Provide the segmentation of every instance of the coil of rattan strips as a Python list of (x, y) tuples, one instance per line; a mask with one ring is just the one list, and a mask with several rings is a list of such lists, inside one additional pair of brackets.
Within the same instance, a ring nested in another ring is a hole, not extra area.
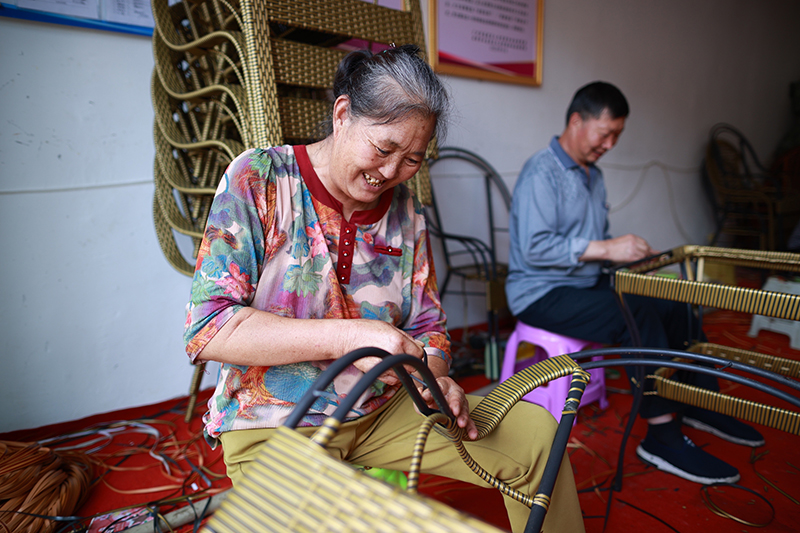
[(727, 360), (739, 362), (760, 368), (785, 376), (793, 378), (800, 378), (800, 361), (774, 356), (753, 351), (747, 350), (711, 343), (698, 343), (691, 346), (688, 351), (716, 357)]
[(755, 268), (780, 270), (794, 272), (800, 272), (800, 254), (785, 252), (776, 252), (692, 245), (685, 245), (668, 251), (651, 260), (644, 261), (629, 268), (630, 272), (641, 273), (655, 270), (673, 264), (695, 260), (706, 260), (710, 262)]
[(784, 293), (729, 286), (711, 283), (667, 278), (617, 270), (614, 275), (614, 286), (618, 294), (633, 294), (705, 306), (721, 308), (736, 311), (792, 320), (800, 320), (800, 296)]
[(535, 388), (555, 379), (573, 374), (576, 369), (581, 370), (580, 366), (567, 355), (560, 355), (539, 362), (518, 372), (499, 384), (486, 396), (479, 403), (470, 414), (477, 427), (479, 434), (479, 439), (484, 437), (493, 431), (515, 403)]
[(668, 378), (674, 373), (674, 369), (661, 368), (651, 375), (655, 382), (655, 392), (658, 396), (731, 416), (736, 418), (781, 430), (796, 435), (800, 435), (800, 413), (759, 403), (752, 401), (734, 397), (672, 380)]
[(210, 519), (202, 531), (212, 533), (240, 533), (244, 531), (316, 533), (323, 532), (430, 532), (499, 533), (500, 530), (428, 497), (408, 493), (395, 486), (385, 483), (333, 458), (327, 451), (296, 432), (281, 426), (274, 436), (261, 447), (245, 475)]

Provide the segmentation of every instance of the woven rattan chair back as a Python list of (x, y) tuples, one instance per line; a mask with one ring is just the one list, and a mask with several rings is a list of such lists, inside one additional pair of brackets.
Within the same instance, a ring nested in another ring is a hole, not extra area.
[[(170, 5), (169, 0), (152, 0), (155, 27), (153, 38), (155, 65), (152, 80), (152, 98), (155, 114), (154, 140), (156, 145), (154, 219), (159, 243), (171, 266), (191, 277), (214, 191), (228, 163), (246, 148), (308, 143), (323, 137), (320, 125), (330, 111), (329, 95), (336, 66), (349, 49), (371, 47), (375, 50), (393, 45), (416, 44), (424, 51), (424, 37), (419, 0), (404, 0), (403, 10), (390, 9), (359, 0), (185, 0)], [(409, 184), (425, 204), (430, 199), (427, 166)], [(189, 236), (185, 244), (176, 239), (177, 233)]]
[(784, 248), (786, 231), (791, 231), (800, 216), (800, 197), (796, 190), (782, 188), (782, 177), (767, 170), (761, 163), (751, 144), (740, 131), (728, 124), (721, 123), (714, 126), (711, 130), (703, 167), (704, 187), (713, 207), (717, 225), (711, 244), (716, 245), (718, 239), (723, 232), (735, 239), (739, 237), (758, 238), (760, 249), (777, 250)]

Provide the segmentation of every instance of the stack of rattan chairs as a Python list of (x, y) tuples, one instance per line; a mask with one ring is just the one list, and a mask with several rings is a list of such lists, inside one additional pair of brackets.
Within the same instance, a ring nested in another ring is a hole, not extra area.
[[(337, 64), (349, 48), (371, 46), (376, 48), (413, 43), (425, 49), (419, 0), (404, 0), (404, 10), (390, 9), (359, 0), (151, 0), (155, 23), (153, 42), (155, 66), (152, 78), (152, 99), (155, 113), (154, 140), (156, 146), (154, 216), (159, 243), (170, 264), (182, 273), (192, 275), (210, 204), (218, 183), (228, 163), (246, 148), (306, 143), (320, 137), (319, 127), (330, 108), (329, 91)], [(424, 203), (430, 195), (426, 169), (410, 183)]]
[[(304, 144), (322, 137), (321, 126), (331, 107), (330, 92), (336, 67), (348, 50), (369, 47), (376, 51), (393, 45), (416, 44), (424, 52), (424, 36), (419, 0), (404, 0), (402, 11), (359, 0), (151, 0), (155, 24), (153, 40), (155, 63), (151, 87), (155, 115), (154, 140), (156, 149), (154, 169), (155, 189), (153, 211), (158, 242), (171, 266), (191, 277), (214, 193), (228, 163), (245, 149), (286, 144)], [(427, 163), (408, 184), (424, 204), (430, 202), (430, 177)], [(186, 418), (190, 419), (203, 373), (203, 364), (195, 368)]]

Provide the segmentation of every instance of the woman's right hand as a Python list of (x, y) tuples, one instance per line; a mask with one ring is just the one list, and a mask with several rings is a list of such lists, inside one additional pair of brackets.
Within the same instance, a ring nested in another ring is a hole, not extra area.
[[(400, 354), (406, 354), (422, 359), (424, 354), (422, 342), (416, 340), (405, 332), (386, 322), (380, 320), (362, 319), (341, 321), (346, 325), (342, 338), (342, 345), (338, 353), (344, 355), (358, 348), (373, 347), (382, 349), (393, 355)], [(355, 361), (354, 366), (365, 373), (369, 371), (382, 360), (378, 357), (365, 357)], [(381, 375), (378, 379), (388, 385), (395, 385), (400, 383), (394, 371), (390, 370)], [(414, 372), (413, 368), (406, 367), (409, 372)]]

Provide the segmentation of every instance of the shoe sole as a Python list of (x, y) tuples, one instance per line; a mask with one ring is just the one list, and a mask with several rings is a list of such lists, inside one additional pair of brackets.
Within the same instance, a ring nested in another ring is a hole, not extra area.
[(726, 478), (713, 478), (698, 476), (685, 471), (673, 465), (660, 457), (647, 452), (640, 444), (636, 450), (637, 457), (644, 462), (653, 466), (660, 470), (667, 472), (690, 481), (705, 485), (716, 483), (736, 483), (741, 477), (738, 473), (734, 476)]
[(683, 418), (683, 423), (694, 428), (711, 434), (730, 442), (741, 445), (752, 447), (764, 446), (765, 442), (762, 438), (760, 441), (753, 441), (732, 436), (721, 431), (714, 427), (704, 423), (698, 420), (684, 415)]

